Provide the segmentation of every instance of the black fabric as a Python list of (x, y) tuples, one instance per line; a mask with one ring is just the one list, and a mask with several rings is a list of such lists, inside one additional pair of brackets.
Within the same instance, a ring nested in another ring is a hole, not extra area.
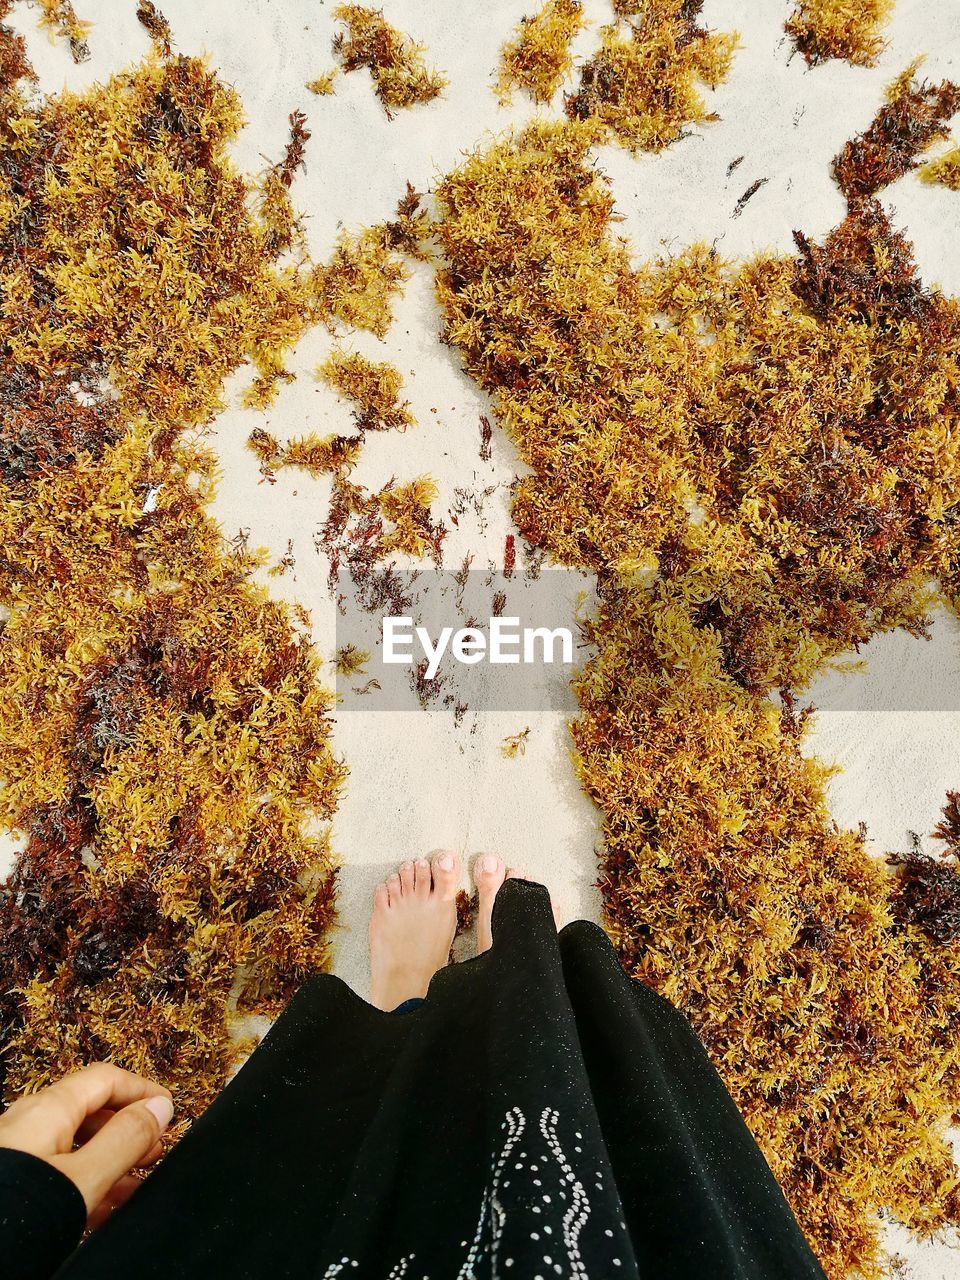
[(76, 1247), (85, 1228), (87, 1215), (83, 1198), (78, 1188), (59, 1170), (35, 1156), (6, 1148), (0, 1148), (0, 1274), (7, 1280), (47, 1280)]
[(295, 1277), (388, 1280), (485, 1280), (489, 1277), (694, 1280), (824, 1280), (772, 1175), (692, 1030), (668, 1003), (624, 975), (602, 930), (581, 921), (556, 934), (547, 893), (540, 887), (510, 880), (497, 897), (492, 951), (438, 973), (423, 1004), (398, 1016), (378, 1012), (331, 976), (308, 981), (232, 1083), (127, 1205), (74, 1254), (58, 1274), (68, 1278)]

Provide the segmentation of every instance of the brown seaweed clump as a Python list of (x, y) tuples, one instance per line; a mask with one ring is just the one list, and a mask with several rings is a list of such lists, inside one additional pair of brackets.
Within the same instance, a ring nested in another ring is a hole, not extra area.
[(915, 78), (920, 63), (917, 59), (887, 89), (885, 102), (866, 131), (846, 143), (834, 162), (834, 174), (843, 194), (851, 201), (871, 196), (918, 166), (918, 157), (934, 143), (949, 136), (946, 123), (960, 108), (960, 87), (947, 80), (935, 86)]
[(402, 484), (393, 479), (375, 493), (350, 481), (346, 474), (335, 474), (327, 517), (315, 537), (316, 548), (328, 557), (328, 585), (335, 598), (347, 578), (355, 593), (356, 604), (373, 612), (389, 604), (392, 612), (404, 613), (409, 606), (396, 570), (395, 556), (399, 553), (416, 559), (431, 559), (438, 568), (442, 563), (442, 545), (447, 533), (446, 526), (432, 515), (432, 505), (439, 496), (438, 486), (430, 475), (422, 475)]
[(341, 4), (333, 12), (333, 18), (346, 26), (346, 32), (338, 33), (334, 38), (333, 49), (346, 73), (365, 67), (370, 72), (378, 96), (389, 118), (395, 111), (431, 101), (441, 93), (447, 82), (445, 77), (427, 67), (422, 57), (425, 48), (388, 24), (380, 10), (353, 4)]
[(873, 200), (861, 197), (822, 245), (798, 236), (798, 255), (727, 264), (704, 245), (636, 270), (612, 229), (613, 197), (588, 157), (591, 127), (539, 123), (472, 156), (438, 185), (438, 239), (446, 260), (437, 283), (446, 332), (533, 472), (515, 487), (513, 514), (524, 537), (560, 562), (598, 571), (603, 594), (593, 636), (599, 650), (576, 684), (582, 712), (574, 730), (579, 778), (602, 810), (606, 844), (600, 868), (607, 922), (627, 969), (676, 1001), (698, 1028), (831, 1278), (880, 1274), (879, 1208), (923, 1232), (960, 1220), (956, 1176), (942, 1130), (960, 1097), (960, 957), (953, 931), (956, 878), (910, 876), (869, 857), (859, 832), (837, 832), (828, 812), (824, 768), (802, 754), (804, 717), (794, 711), (795, 695), (829, 661), (893, 626), (922, 633), (936, 581), (951, 582), (960, 561), (960, 467), (955, 450), (960, 374), (960, 305), (921, 285), (908, 245)]
[(0, 0), (0, 94), (5, 96), (21, 81), (36, 81), (36, 75), (28, 59), (25, 40), (4, 23), (11, 12), (17, 0)]
[(529, 94), (536, 102), (548, 103), (573, 65), (570, 45), (586, 24), (580, 0), (548, 0), (536, 14), (522, 19), (515, 36), (502, 48), (497, 86), (501, 102), (508, 102), (515, 87)]
[(681, 136), (688, 125), (714, 121), (719, 117), (708, 112), (697, 82), (714, 87), (726, 78), (738, 39), (736, 33), (714, 33), (697, 24), (703, 0), (653, 0), (649, 4), (632, 0), (617, 0), (614, 6), (617, 20), (601, 30), (601, 48), (582, 67), (579, 88), (566, 99), (566, 113), (572, 120), (597, 122), (615, 141), (631, 151), (661, 151)]
[(172, 33), (170, 25), (165, 17), (151, 0), (139, 0), (136, 15), (138, 20), (148, 33), (161, 55), (165, 57), (170, 57), (172, 52)]
[[(253, 193), (226, 155), (240, 117), (236, 98), (198, 59), (153, 57), (102, 86), (30, 104), (7, 77), (0, 116), (0, 404), (0, 597), (5, 617), (0, 634), (0, 818), (23, 841), (13, 872), (0, 889), (0, 1065), (7, 1097), (99, 1057), (156, 1077), (174, 1090), (181, 1116), (198, 1115), (223, 1085), (242, 1048), (230, 1035), (235, 1013), (277, 1010), (305, 974), (325, 965), (335, 879), (326, 828), (345, 771), (330, 749), (331, 694), (320, 685), (318, 659), (292, 613), (253, 581), (256, 562), (240, 545), (230, 547), (208, 513), (216, 464), (199, 431), (221, 405), (223, 378), (246, 358), (267, 373), (299, 333), (311, 291), (295, 265), (280, 268), (270, 248), (276, 229), (250, 213)], [(0, 30), (3, 68), (15, 66), (19, 47)]]
[(843, 59), (855, 65), (872, 66), (883, 49), (885, 44), (880, 30), (893, 11), (895, 0), (797, 0), (796, 7), (784, 27), (808, 63), (816, 65), (831, 59)]
[(318, 377), (354, 403), (354, 421), (360, 431), (403, 430), (415, 424), (408, 401), (399, 399), (403, 384), (402, 376), (397, 369), (388, 363), (371, 361), (357, 352), (334, 351), (328, 359), (318, 370)]

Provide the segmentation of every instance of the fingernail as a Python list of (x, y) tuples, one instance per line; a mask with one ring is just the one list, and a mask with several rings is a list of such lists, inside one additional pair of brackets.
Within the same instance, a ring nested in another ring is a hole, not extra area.
[(481, 859), (481, 869), (487, 872), (495, 872), (498, 867), (498, 856), (491, 854), (485, 854)]
[(174, 1113), (174, 1105), (171, 1099), (163, 1094), (146, 1099), (145, 1104), (146, 1108), (153, 1114), (162, 1132), (168, 1125)]
[(453, 869), (455, 860), (453, 854), (449, 852), (446, 852), (441, 855), (438, 861), (438, 864), (441, 869), (448, 871)]

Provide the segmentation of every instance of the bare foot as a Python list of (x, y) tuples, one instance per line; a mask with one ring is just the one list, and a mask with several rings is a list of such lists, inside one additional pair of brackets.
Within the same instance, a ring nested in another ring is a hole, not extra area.
[(431, 861), (404, 862), (396, 873), (377, 887), (369, 931), (371, 970), (371, 1003), (388, 1012), (410, 998), (425, 996), (431, 979), (436, 972), (447, 964), (456, 928), (456, 900), (460, 861), (453, 851), (441, 851)]
[[(525, 868), (508, 868), (501, 857), (495, 854), (483, 854), (477, 860), (474, 867), (474, 877), (478, 892), (477, 943), (477, 954), (481, 954), (492, 947), (492, 915), (495, 898), (505, 880), (513, 878), (525, 880), (530, 879)], [(551, 897), (551, 903), (556, 924), (559, 928), (559, 913)]]

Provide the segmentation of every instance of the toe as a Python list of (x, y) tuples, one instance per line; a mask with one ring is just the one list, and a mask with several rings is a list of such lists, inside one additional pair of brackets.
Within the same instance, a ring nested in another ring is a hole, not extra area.
[(488, 853), (480, 856), (477, 861), (474, 868), (474, 876), (479, 892), (483, 894), (497, 891), (505, 878), (506, 868), (503, 860), (499, 855)]
[(506, 872), (506, 879), (512, 879), (529, 880), (529, 876), (526, 868), (508, 868)]
[(392, 906), (399, 902), (401, 897), (402, 891), (401, 881), (398, 874), (394, 874), (387, 880), (386, 885), (388, 892), (390, 906)]
[(417, 898), (425, 898), (429, 896), (432, 886), (431, 866), (428, 860), (421, 858), (416, 862), (414, 870), (414, 887)]
[(406, 861), (400, 865), (398, 874), (403, 894), (413, 894), (415, 885), (415, 870), (413, 861)]
[(458, 855), (450, 850), (442, 850), (433, 858), (432, 869), (432, 875), (435, 892), (442, 900), (449, 901), (456, 897), (460, 868)]
[(387, 883), (380, 883), (375, 890), (374, 899), (374, 914), (381, 913), (389, 909), (389, 893)]

